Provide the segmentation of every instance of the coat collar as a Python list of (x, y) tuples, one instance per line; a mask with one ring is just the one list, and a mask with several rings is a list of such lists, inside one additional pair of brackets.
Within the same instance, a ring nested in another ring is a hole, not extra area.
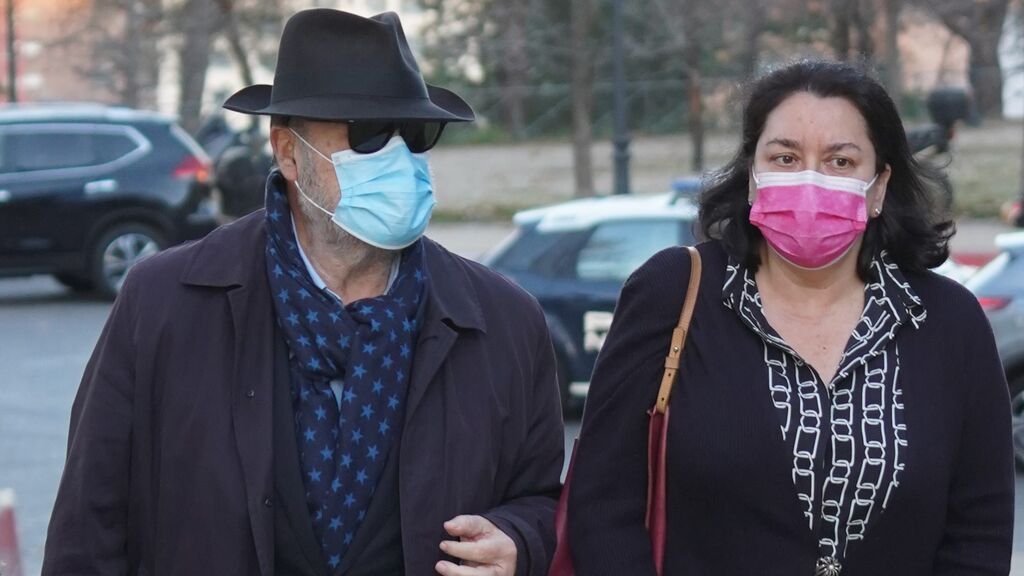
[[(265, 210), (261, 209), (215, 230), (197, 244), (194, 255), (182, 273), (181, 282), (187, 285), (214, 288), (250, 287), (258, 283), (267, 283), (265, 249), (266, 243)], [(475, 287), (468, 275), (466, 263), (429, 238), (423, 238), (425, 260), (430, 282), (427, 294), (427, 306), (436, 311), (436, 317), (458, 329), (486, 331), (486, 324)], [(275, 180), (279, 173), (273, 172), (268, 180), (268, 185), (279, 185)]]

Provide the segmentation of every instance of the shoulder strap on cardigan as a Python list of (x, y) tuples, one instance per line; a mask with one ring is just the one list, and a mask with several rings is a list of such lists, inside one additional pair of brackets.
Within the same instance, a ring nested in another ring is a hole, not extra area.
[(698, 295), (702, 269), (701, 257), (697, 249), (693, 247), (687, 247), (691, 258), (691, 270), (689, 282), (683, 306), (678, 323), (673, 332), (670, 348), (665, 361), (665, 368), (662, 381), (654, 409), (658, 414), (664, 414), (668, 406), (672, 390), (678, 375), (680, 360), (686, 342)]

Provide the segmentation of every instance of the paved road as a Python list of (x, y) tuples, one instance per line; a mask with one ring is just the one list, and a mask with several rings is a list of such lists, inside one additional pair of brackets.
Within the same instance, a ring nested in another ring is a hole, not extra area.
[[(44, 536), (63, 462), (70, 406), (82, 371), (109, 311), (109, 304), (71, 295), (47, 276), (26, 279), (0, 280), (0, 487), (13, 487), (18, 498), (17, 519), (27, 576), (39, 574)], [(458, 225), (434, 227), (432, 235), (460, 253), (473, 257), (499, 240), (508, 231), (505, 226)], [(1015, 547), (1022, 555), (1014, 574), (1024, 576), (1024, 530), (1018, 528)], [(1024, 476), (1018, 479), (1017, 517), (1024, 521)], [(579, 427), (571, 422), (567, 434), (567, 450)], [(971, 245), (985, 246), (984, 233), (972, 235)]]

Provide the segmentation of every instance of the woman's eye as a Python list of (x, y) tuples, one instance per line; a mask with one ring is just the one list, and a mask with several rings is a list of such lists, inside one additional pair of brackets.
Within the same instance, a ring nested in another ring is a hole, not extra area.
[(775, 157), (775, 161), (780, 164), (785, 166), (792, 165), (796, 160), (794, 156), (788, 155), (781, 155)]
[(832, 161), (832, 165), (836, 168), (840, 169), (844, 169), (848, 168), (852, 166), (852, 162), (846, 158), (834, 158)]

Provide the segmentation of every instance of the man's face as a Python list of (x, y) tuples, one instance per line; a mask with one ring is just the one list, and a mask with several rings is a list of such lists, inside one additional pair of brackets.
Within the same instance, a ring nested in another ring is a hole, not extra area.
[[(322, 157), (296, 137), (294, 131), (328, 158), (335, 152), (349, 149), (347, 124), (342, 122), (327, 122), (293, 119), (289, 127), (275, 126), (271, 128), (271, 140), (278, 166), (286, 180), (295, 182), (311, 200), (328, 212), (333, 212), (339, 201), (340, 191), (333, 164)], [(330, 217), (299, 194), (295, 196), (299, 209), (315, 235), (333, 244), (349, 243), (353, 238), (330, 221)]]

